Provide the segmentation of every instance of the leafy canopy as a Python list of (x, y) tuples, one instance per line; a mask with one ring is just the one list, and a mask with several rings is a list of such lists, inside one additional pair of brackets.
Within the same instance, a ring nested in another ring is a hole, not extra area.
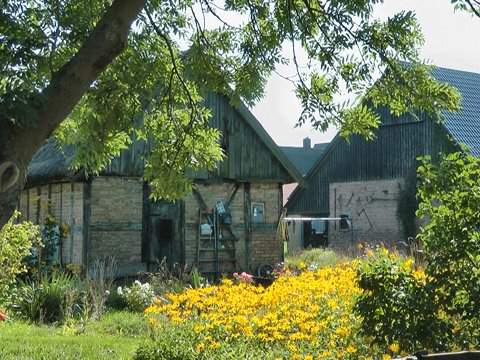
[[(279, 64), (291, 61), (297, 70), (296, 76), (287, 79), (294, 82), (304, 110), (297, 124), (311, 123), (315, 128), (325, 130), (329, 125), (339, 126), (345, 136), (357, 133), (371, 139), (380, 120), (369, 105), (390, 107), (394, 114), (422, 111), (437, 115), (441, 110), (459, 108), (459, 95), (452, 88), (431, 79), (428, 67), (420, 62), (417, 50), (423, 40), (413, 12), (403, 11), (382, 22), (372, 18), (373, 7), (381, 0), (290, 0), (274, 1), (252, 0), (152, 0), (147, 2), (131, 29), (128, 47), (96, 80), (55, 134), (61, 144), (73, 144), (76, 150), (74, 167), (96, 174), (135, 139), (147, 141), (145, 178), (152, 185), (154, 198), (176, 199), (192, 189), (192, 181), (186, 177), (186, 170), (212, 169), (224, 156), (219, 145), (220, 131), (207, 127), (212, 110), (205, 108), (203, 98), (208, 90), (229, 96), (234, 104), (241, 100), (250, 105), (262, 97), (266, 80)], [(42, 92), (57, 71), (75, 54), (111, 4), (112, 0), (0, 0), (0, 121), (9, 121), (20, 129), (30, 132), (36, 121), (32, 108), (42, 102)], [(308, 62), (300, 62), (300, 50), (308, 56)], [(288, 49), (291, 56), (284, 56), (281, 49)]]
[(422, 228), (418, 236), (424, 245), (427, 256), (427, 273), (432, 277), (438, 290), (436, 295), (441, 298), (449, 311), (467, 319), (477, 320), (477, 330), (480, 299), (480, 218), (480, 160), (467, 153), (459, 152), (444, 156), (438, 165), (433, 164), (429, 158), (425, 158), (418, 170), (419, 187), (418, 192), (420, 203), (417, 215), (430, 220)]

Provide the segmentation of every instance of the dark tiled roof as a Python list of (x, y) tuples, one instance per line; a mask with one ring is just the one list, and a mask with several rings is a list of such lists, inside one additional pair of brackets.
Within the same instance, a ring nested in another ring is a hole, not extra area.
[(466, 145), (473, 155), (480, 156), (480, 74), (476, 73), (437, 67), (433, 69), (432, 74), (438, 81), (448, 83), (458, 89), (462, 96), (461, 109), (457, 112), (444, 112), (445, 121), (444, 125), (448, 131), (458, 143)]
[(284, 146), (280, 147), (292, 164), (294, 164), (300, 173), (304, 176), (309, 172), (312, 167), (325, 151), (329, 143), (320, 143), (322, 144), (317, 144), (312, 148), (294, 147)]
[(63, 147), (63, 151), (59, 149), (54, 139), (50, 138), (39, 150), (34, 156), (28, 167), (28, 171), (27, 182), (31, 184), (36, 183), (40, 183), (47, 179), (75, 178), (77, 174), (71, 170), (69, 168), (74, 156), (74, 149), (70, 146)]

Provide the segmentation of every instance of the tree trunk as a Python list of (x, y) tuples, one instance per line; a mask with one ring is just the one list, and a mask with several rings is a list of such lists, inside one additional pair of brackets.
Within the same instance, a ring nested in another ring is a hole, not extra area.
[(132, 23), (146, 4), (146, 0), (115, 0), (73, 58), (54, 74), (50, 83), (41, 93), (41, 105), (36, 108), (36, 124), (30, 128), (14, 126), (10, 121), (0, 118), (0, 229), (8, 220), (17, 206), (19, 196), (26, 182), (26, 169), (33, 156), (59, 125), (69, 114), (93, 82), (99, 75), (123, 50), (126, 46), (129, 31)]

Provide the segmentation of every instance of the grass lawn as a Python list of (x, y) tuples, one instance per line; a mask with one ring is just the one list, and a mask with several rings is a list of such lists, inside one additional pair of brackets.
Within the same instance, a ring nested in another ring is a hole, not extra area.
[(35, 359), (60, 359), (64, 360), (77, 359), (131, 359), (138, 346), (148, 335), (148, 329), (146, 323), (141, 314), (135, 314), (124, 312), (108, 314), (99, 322), (92, 322), (86, 326), (83, 332), (79, 333), (74, 327), (70, 328), (40, 326), (14, 321), (0, 324), (0, 359), (13, 359), (18, 360)]

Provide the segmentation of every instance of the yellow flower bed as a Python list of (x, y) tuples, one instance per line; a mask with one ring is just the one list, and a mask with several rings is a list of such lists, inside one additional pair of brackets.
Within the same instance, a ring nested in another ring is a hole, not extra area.
[(167, 296), (169, 304), (158, 302), (144, 311), (154, 327), (160, 314), (166, 316), (174, 323), (194, 322), (194, 329), (199, 339), (195, 349), (200, 352), (220, 346), (219, 342), (244, 340), (259, 342), (265, 346), (282, 346), (291, 358), (351, 359), (366, 358), (361, 354), (367, 354), (370, 349), (356, 336), (359, 320), (353, 313), (354, 296), (361, 292), (357, 285), (354, 264), (344, 264), (339, 266), (304, 272), (299, 275), (283, 275), (269, 287), (265, 288), (248, 284), (235, 284), (229, 280), (224, 280), (221, 285), (187, 290), (180, 294), (171, 294)]

